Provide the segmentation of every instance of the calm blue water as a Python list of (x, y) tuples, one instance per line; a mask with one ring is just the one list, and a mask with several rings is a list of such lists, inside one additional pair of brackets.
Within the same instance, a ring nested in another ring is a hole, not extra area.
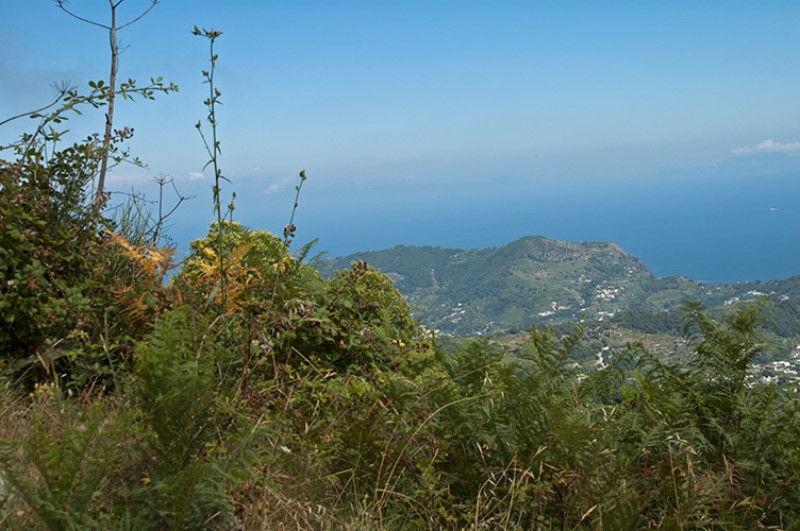
[[(785, 278), (800, 273), (800, 174), (775, 173), (758, 177), (719, 173), (701, 178), (690, 176), (623, 181), (601, 180), (545, 183), (534, 180), (504, 178), (491, 181), (430, 184), (414, 181), (335, 186), (309, 180), (304, 190), (296, 221), (299, 228), (297, 244), (316, 237), (321, 239), (315, 249), (336, 256), (399, 245), (433, 245), (463, 248), (499, 246), (529, 234), (571, 241), (611, 240), (644, 261), (659, 276), (683, 275), (701, 281), (724, 282)], [(273, 204), (246, 191), (240, 191), (236, 219), (249, 226), (279, 232), (288, 219), (292, 199), (287, 195)], [(176, 235), (179, 242), (202, 234), (202, 223), (191, 231), (184, 228)]]

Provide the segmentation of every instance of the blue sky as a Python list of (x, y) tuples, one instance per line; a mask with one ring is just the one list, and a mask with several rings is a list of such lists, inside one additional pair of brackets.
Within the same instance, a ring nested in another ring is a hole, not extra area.
[[(303, 237), (322, 236), (321, 249), (339, 253), (398, 243), (432, 243), (416, 229), (397, 230), (404, 209), (396, 201), (408, 202), (409, 211), (442, 228), (438, 243), (450, 234), (453, 246), (483, 245), (488, 238), (474, 244), (457, 223), (430, 214), (431, 209), (453, 211), (491, 195), (502, 210), (503, 198), (536, 193), (539, 187), (563, 189), (565, 198), (577, 189), (605, 189), (663, 179), (663, 168), (714, 167), (728, 158), (763, 152), (800, 153), (800, 3), (795, 1), (559, 1), (250, 1), (162, 0), (148, 16), (122, 32), (121, 77), (141, 80), (160, 75), (180, 86), (180, 93), (151, 102), (121, 103), (116, 122), (136, 128), (132, 148), (151, 169), (117, 168), (110, 182), (120, 189), (147, 185), (154, 175), (169, 174), (185, 192), (199, 195), (182, 212), (175, 228), (179, 241), (201, 235), (210, 216), (209, 179), (200, 174), (206, 158), (193, 124), (204, 115), (201, 70), (207, 68), (207, 44), (189, 33), (193, 25), (220, 29), (218, 84), (223, 93), (219, 117), (223, 170), (239, 193), (237, 216), (247, 224), (279, 232), (291, 209), (294, 176), (304, 167), (309, 176), (298, 219)], [(52, 96), (51, 83), (65, 80), (80, 84), (108, 75), (107, 34), (62, 14), (51, 0), (1, 0), (0, 119), (40, 105)], [(71, 0), (69, 7), (89, 19), (108, 20), (106, 0)], [(365, 218), (396, 210), (390, 237), (374, 233), (382, 221)], [(91, 115), (71, 125), (76, 133), (101, 129), (102, 115)], [(120, 9), (123, 20), (147, 5), (147, 0), (125, 0)], [(0, 142), (11, 141), (25, 123), (0, 127)], [(504, 243), (502, 229), (488, 222), (478, 225)], [(588, 230), (585, 238), (611, 239), (615, 235)], [(354, 233), (365, 223), (374, 230), (369, 237)], [(541, 233), (538, 226), (522, 226), (519, 233)]]

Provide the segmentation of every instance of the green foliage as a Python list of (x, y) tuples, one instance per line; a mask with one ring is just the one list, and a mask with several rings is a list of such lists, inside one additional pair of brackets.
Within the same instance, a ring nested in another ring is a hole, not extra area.
[(147, 332), (149, 321), (170, 303), (162, 280), (170, 266), (171, 250), (137, 247), (106, 228), (111, 222), (100, 217), (88, 189), (96, 168), (99, 146), (90, 138), (86, 143), (74, 145), (55, 153), (47, 163), (34, 157), (0, 165), (0, 276), (3, 288), (0, 292), (0, 359), (7, 369), (17, 374), (28, 374), (33, 381), (42, 373), (52, 378), (58, 375), (71, 385), (80, 387), (111, 383), (121, 365), (128, 364), (132, 341)]
[[(124, 310), (131, 305), (117, 299), (120, 295), (139, 301), (143, 276), (153, 276), (153, 271), (148, 271), (126, 286), (114, 275), (122, 270), (143, 269), (141, 264), (134, 264), (108, 236), (114, 225), (102, 215), (103, 201), (94, 201), (92, 187), (101, 167), (109, 158), (114, 166), (124, 161), (137, 163), (121, 145), (133, 135), (129, 128), (114, 132), (105, 142), (95, 135), (62, 148), (68, 131), (56, 130), (73, 112), (79, 114), (84, 107), (99, 108), (109, 104), (114, 91), (101, 82), (91, 82), (88, 94), (63, 85), (56, 100), (41, 111), (21, 114), (39, 120), (38, 126), (15, 143), (1, 148), (11, 150), (16, 158), (12, 161), (0, 160), (0, 312), (0, 362), (7, 370), (36, 380), (39, 371), (50, 378), (61, 377), (78, 387), (104, 385), (115, 378), (118, 367), (126, 362), (132, 339), (142, 335), (146, 326), (139, 317), (138, 326), (132, 326)], [(150, 85), (138, 86), (133, 79), (121, 84), (117, 93), (126, 98), (142, 97), (151, 100), (157, 92), (169, 93), (177, 89), (159, 79), (150, 79)], [(161, 290), (147, 277), (145, 283), (150, 296)], [(56, 104), (55, 110), (41, 114)]]
[(682, 312), (677, 308), (664, 311), (628, 311), (617, 313), (612, 321), (615, 325), (629, 328), (651, 334), (656, 334), (663, 333), (672, 334), (677, 336), (681, 335), (683, 328)]
[[(642, 528), (746, 528), (797, 524), (800, 501), (791, 484), (800, 471), (800, 456), (793, 442), (800, 438), (800, 408), (796, 397), (776, 385), (756, 382), (749, 373), (761, 346), (760, 306), (745, 307), (718, 323), (696, 305), (687, 306), (686, 320), (692, 356), (685, 364), (666, 364), (639, 344), (608, 360), (608, 367), (590, 375), (580, 374), (573, 360), (582, 340), (582, 325), (570, 333), (533, 327), (523, 346), (512, 350), (486, 338), (442, 350), (434, 339), (418, 330), (406, 304), (386, 276), (360, 263), (326, 281), (290, 253), (279, 237), (227, 222), (224, 240), (230, 248), (229, 312), (220, 317), (215, 307), (216, 261), (208, 251), (218, 234), (197, 242), (174, 284), (186, 286), (177, 308), (155, 316), (155, 326), (136, 347), (135, 398), (126, 418), (127, 440), (99, 416), (90, 431), (96, 435), (64, 447), (63, 463), (78, 463), (93, 478), (91, 463), (119, 463), (114, 495), (102, 481), (86, 506), (80, 476), (63, 475), (67, 486), (49, 493), (38, 480), (14, 488), (41, 519), (88, 514), (77, 526), (119, 519), (131, 527), (200, 528), (215, 514), (214, 525), (229, 525), (236, 506), (243, 521), (269, 526), (283, 520), (318, 527), (323, 521), (377, 528)], [(59, 448), (50, 432), (6, 446), (12, 452)], [(54, 461), (39, 460), (44, 471), (56, 466)], [(266, 506), (275, 508), (271, 519), (262, 516)], [(248, 471), (234, 476), (238, 462)], [(8, 476), (25, 477), (21, 468)]]
[(463, 336), (484, 333), (527, 330), (532, 323), (538, 326), (567, 326), (582, 319), (602, 325), (606, 331), (620, 326), (649, 334), (668, 334), (680, 338), (682, 306), (686, 300), (702, 300), (712, 316), (719, 317), (727, 311), (754, 300), (764, 293), (773, 294), (773, 314), (765, 325), (781, 337), (798, 337), (796, 303), (800, 298), (799, 277), (776, 281), (710, 285), (683, 277), (655, 278), (643, 263), (613, 244), (605, 242), (571, 243), (539, 237), (526, 237), (501, 247), (476, 250), (405, 246), (319, 261), (318, 267), (324, 276), (330, 277), (338, 270), (347, 269), (352, 261), (364, 261), (395, 280), (397, 288), (410, 302), (420, 320), (426, 327)]
[(186, 305), (160, 317), (152, 334), (139, 345), (136, 375), (138, 404), (143, 428), (141, 474), (148, 487), (137, 494), (135, 501), (140, 504), (139, 513), (146, 514), (162, 528), (227, 528), (234, 513), (227, 490), (254, 476), (257, 464), (252, 450), (262, 438), (259, 422), (246, 418), (246, 413), (233, 407), (237, 373), (231, 373), (230, 366), (237, 363), (230, 354), (230, 330), (220, 324), (219, 318), (209, 322), (210, 315), (194, 312)]
[(165, 475), (173, 474), (187, 467), (202, 451), (209, 438), (209, 431), (214, 422), (212, 414), (215, 394), (214, 364), (221, 356), (214, 350), (218, 347), (208, 333), (199, 333), (205, 328), (202, 321), (193, 321), (188, 308), (184, 307), (161, 316), (152, 334), (138, 347), (136, 372), (141, 394), (141, 406), (145, 414), (145, 420), (154, 435), (150, 448), (154, 451), (154, 461), (159, 473)]
[(97, 163), (97, 146), (91, 143), (78, 144), (57, 153), (48, 165), (31, 160), (0, 164), (0, 247), (0, 280), (4, 289), (0, 293), (0, 310), (3, 316), (0, 332), (0, 350), (13, 360), (29, 355), (48, 338), (64, 338), (90, 311), (91, 303), (87, 296), (87, 279), (91, 274), (100, 239), (96, 231), (94, 220), (96, 213), (87, 201), (86, 188), (92, 177)]
[(763, 306), (763, 301), (744, 308), (733, 315), (725, 327), (708, 318), (698, 303), (687, 303), (687, 333), (697, 332), (701, 339), (697, 344), (694, 362), (707, 374), (713, 376), (709, 386), (723, 395), (735, 395), (741, 392), (748, 375), (747, 371), (755, 357), (763, 350), (764, 344), (758, 340), (759, 329), (761, 322), (759, 317)]
[(778, 301), (771, 305), (766, 309), (767, 319), (765, 325), (766, 328), (773, 330), (781, 337), (795, 337), (800, 336), (800, 300), (790, 298), (786, 298)]
[[(469, 250), (403, 246), (390, 249), (323, 261), (320, 268), (328, 275), (338, 269), (346, 268), (353, 261), (365, 261), (397, 281), (397, 287), (410, 301), (427, 327), (462, 335), (499, 331), (513, 327), (526, 330), (532, 323), (575, 322), (587, 311), (593, 317), (600, 311), (614, 311), (637, 300), (652, 275), (641, 262), (612, 244), (592, 242), (579, 244), (552, 240), (541, 237), (526, 237), (499, 248)], [(596, 296), (605, 287), (621, 288), (613, 301), (606, 301)]]
[(243, 339), (238, 347), (245, 361), (244, 370), (263, 368), (273, 375), (286, 363), (299, 363), (313, 359), (341, 371), (353, 366), (387, 366), (398, 362), (397, 357), (416, 337), (418, 331), (408, 305), (386, 276), (361, 264), (354, 264), (350, 271), (338, 273), (332, 280), (323, 280), (312, 267), (302, 261), (308, 248), (291, 255), (283, 240), (267, 232), (247, 229), (236, 223), (226, 221), (220, 238), (217, 224), (213, 224), (206, 238), (192, 243), (192, 252), (174, 283), (189, 290), (184, 299), (191, 299), (199, 310), (212, 305), (217, 309), (222, 302), (222, 285), (218, 270), (215, 243), (220, 240), (228, 257), (226, 299), (231, 315), (237, 315), (234, 327), (241, 327), (237, 333)]
[(232, 513), (226, 489), (245, 474), (233, 474), (237, 467), (244, 466), (245, 448), (252, 436), (240, 437), (235, 428), (237, 415), (226, 415), (226, 437), (221, 438), (217, 431), (222, 422), (222, 398), (215, 372), (220, 355), (214, 335), (197, 336), (188, 307), (164, 315), (147, 341), (139, 345), (132, 402), (119, 405), (114, 411), (96, 406), (88, 409), (63, 399), (55, 386), (37, 387), (28, 431), (3, 442), (1, 473), (12, 490), (34, 513), (38, 521), (53, 529), (103, 528), (127, 521), (127, 528), (146, 529), (201, 529), (212, 523), (224, 528)]
[(732, 316), (728, 324), (720, 324), (709, 319), (698, 305), (689, 305), (687, 316), (689, 327), (699, 332), (690, 365), (668, 366), (640, 348), (638, 369), (631, 371), (629, 364), (612, 366), (594, 376), (591, 388), (599, 381), (611, 378), (619, 382), (621, 373), (628, 373), (627, 380), (602, 410), (604, 415), (614, 414), (618, 419), (606, 429), (615, 431), (620, 454), (634, 459), (625, 465), (629, 477), (633, 471), (641, 471), (638, 480), (647, 495), (646, 512), (659, 516), (660, 525), (671, 527), (709, 527), (715, 525), (739, 529), (762, 525), (772, 525), (790, 528), (799, 516), (787, 498), (787, 487), (796, 473), (796, 463), (786, 448), (786, 440), (800, 435), (797, 397), (787, 394), (778, 387), (753, 381), (748, 376), (749, 365), (758, 350), (759, 305), (744, 308)]
[(76, 408), (62, 399), (54, 386), (41, 386), (35, 391), (29, 430), (24, 438), (3, 441), (0, 453), (0, 470), (12, 493), (22, 499), (42, 523), (53, 530), (79, 529), (102, 526), (108, 500), (104, 495), (107, 480), (123, 457), (123, 449), (118, 445), (124, 438), (122, 421), (110, 420), (99, 405), (86, 409)]
[[(230, 221), (223, 221), (221, 225), (213, 223), (206, 238), (192, 242), (190, 246), (192, 254), (186, 262), (175, 285), (185, 283), (189, 286), (196, 301), (206, 307), (213, 304), (221, 309), (223, 298), (235, 310), (264, 308), (274, 299), (285, 298), (287, 294), (302, 288), (302, 284), (296, 281), (310, 277), (312, 272), (297, 263), (279, 238), (268, 232), (252, 230)], [(221, 275), (218, 264), (220, 251), (227, 256), (226, 283), (223, 288)], [(283, 280), (290, 280), (291, 286), (284, 285)]]
[(331, 323), (331, 341), (334, 347), (328, 356), (328, 360), (341, 369), (350, 365), (375, 365), (387, 368), (392, 362), (392, 352), (400, 353), (412, 342), (416, 334), (416, 324), (410, 314), (409, 306), (385, 275), (370, 268), (362, 262), (352, 264), (351, 270), (338, 273), (331, 281), (325, 294), (327, 310)]

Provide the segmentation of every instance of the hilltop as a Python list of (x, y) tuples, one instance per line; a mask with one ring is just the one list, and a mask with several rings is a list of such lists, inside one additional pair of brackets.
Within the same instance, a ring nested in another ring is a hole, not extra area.
[(800, 297), (800, 276), (778, 281), (725, 284), (709, 284), (682, 277), (657, 278), (642, 261), (611, 242), (566, 242), (539, 236), (528, 236), (497, 248), (464, 250), (452, 248), (403, 246), (319, 261), (318, 268), (325, 275), (347, 267), (354, 261), (364, 261), (387, 274), (415, 309), (417, 316), (425, 326), (458, 335), (468, 335), (525, 330), (532, 324), (547, 325), (574, 322), (581, 320), (621, 324), (645, 332), (678, 332), (682, 304), (688, 300), (700, 301), (709, 308), (720, 310), (770, 294), (774, 303), (772, 315), (779, 318), (778, 328), (787, 336), (800, 333), (785, 314), (797, 316)]

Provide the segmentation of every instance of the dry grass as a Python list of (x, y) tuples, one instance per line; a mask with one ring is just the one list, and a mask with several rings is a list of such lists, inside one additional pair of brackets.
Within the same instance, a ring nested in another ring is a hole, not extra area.
[[(34, 407), (32, 398), (11, 390), (8, 386), (3, 386), (0, 395), (0, 440), (18, 440), (27, 434)], [(9, 493), (0, 470), (0, 528), (17, 529), (37, 529), (37, 523), (35, 516), (21, 499)]]

